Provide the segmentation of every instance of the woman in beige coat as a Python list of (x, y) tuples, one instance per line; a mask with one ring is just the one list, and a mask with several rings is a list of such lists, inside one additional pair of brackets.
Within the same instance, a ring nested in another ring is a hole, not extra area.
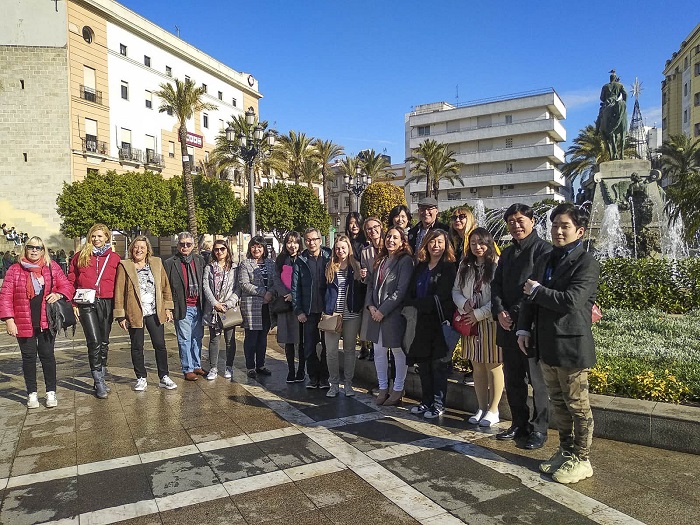
[(144, 328), (148, 330), (155, 352), (156, 362), (161, 388), (172, 389), (178, 387), (168, 376), (167, 354), (164, 336), (164, 323), (172, 321), (173, 302), (169, 283), (161, 259), (153, 256), (151, 244), (146, 236), (136, 236), (129, 248), (130, 259), (121, 261), (117, 269), (114, 296), (114, 316), (122, 329), (128, 330), (131, 342), (131, 356), (137, 380), (134, 390), (143, 391), (147, 386), (147, 375), (144, 358)]

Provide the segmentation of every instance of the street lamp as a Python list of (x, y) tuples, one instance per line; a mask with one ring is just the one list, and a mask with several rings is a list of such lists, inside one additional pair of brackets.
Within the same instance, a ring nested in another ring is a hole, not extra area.
[[(250, 225), (251, 237), (255, 235), (256, 231), (255, 204), (254, 199), (254, 165), (257, 158), (263, 158), (269, 155), (272, 147), (274, 146), (276, 137), (276, 131), (272, 130), (265, 131), (263, 127), (258, 124), (253, 128), (256, 121), (256, 115), (254, 110), (251, 106), (245, 113), (246, 129), (246, 134), (240, 133), (237, 137), (235, 131), (230, 124), (226, 129), (226, 139), (229, 145), (231, 152), (243, 159), (247, 166), (249, 178), (249, 191)], [(238, 140), (238, 146), (232, 145), (237, 138)], [(265, 144), (269, 148), (262, 148)]]
[(372, 180), (370, 176), (363, 172), (361, 166), (356, 166), (356, 173), (354, 177), (347, 173), (345, 174), (344, 179), (346, 190), (355, 195), (357, 204), (357, 210), (359, 213), (359, 199), (361, 195), (367, 188), (371, 184)]

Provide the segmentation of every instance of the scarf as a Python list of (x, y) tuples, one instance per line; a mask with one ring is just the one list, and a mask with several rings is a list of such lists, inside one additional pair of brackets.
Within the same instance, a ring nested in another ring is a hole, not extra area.
[(199, 295), (198, 285), (195, 270), (192, 264), (193, 258), (193, 254), (191, 253), (187, 256), (183, 256), (182, 254), (178, 254), (178, 256), (187, 269), (187, 280), (188, 284), (187, 297), (198, 297)]
[(556, 268), (566, 256), (578, 246), (581, 244), (581, 240), (578, 239), (562, 247), (554, 247), (550, 253), (549, 260), (545, 270), (544, 283), (549, 282)]
[(214, 290), (216, 295), (216, 299), (219, 301), (222, 299), (221, 294), (226, 279), (227, 271), (219, 265), (218, 262), (215, 261), (211, 263), (211, 269), (214, 279)]
[(92, 254), (96, 256), (102, 256), (105, 252), (111, 248), (111, 243), (107, 243), (100, 248), (93, 247), (92, 250)]
[(21, 266), (26, 270), (30, 272), (30, 279), (27, 279), (26, 287), (28, 300), (31, 299), (40, 293), (43, 286), (39, 281), (42, 276), (42, 270), (45, 265), (45, 261), (41, 258), (37, 263), (33, 263), (22, 257), (20, 261)]

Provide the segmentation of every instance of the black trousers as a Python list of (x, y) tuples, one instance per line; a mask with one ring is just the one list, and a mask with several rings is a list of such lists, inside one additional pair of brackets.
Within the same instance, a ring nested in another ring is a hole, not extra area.
[(79, 306), (79, 317), (86, 339), (88, 350), (88, 357), (91, 370), (98, 371), (107, 366), (108, 351), (109, 343), (109, 337), (113, 320), (113, 299), (97, 298), (94, 304)]
[(303, 323), (298, 323), (299, 337), (299, 341), (298, 345), (291, 343), (285, 343), (285, 354), (288, 366), (289, 373), (295, 374), (295, 354), (298, 353), (298, 366), (297, 370), (303, 372), (305, 369), (305, 360), (304, 337), (304, 328)]
[(449, 372), (451, 367), (451, 357), (441, 359), (418, 361), (419, 370), (418, 372), (421, 383), (421, 390), (422, 392), (421, 403), (429, 407), (434, 406), (444, 407), (445, 403)]
[[(518, 347), (503, 347), (503, 353), (504, 377), (508, 403), (511, 411), (513, 425), (530, 430), (546, 433), (548, 428), (549, 418), (549, 400), (547, 388), (538, 362), (533, 358), (528, 358)], [(532, 418), (530, 418), (530, 410), (527, 404), (528, 396), (528, 382), (533, 388), (533, 411)]]
[(262, 330), (255, 330), (245, 329), (244, 346), (244, 353), (246, 364), (248, 370), (259, 368), (263, 368), (265, 364), (267, 342), (267, 338), (271, 325), (271, 320), (268, 305), (263, 305), (262, 312)]
[(145, 365), (144, 352), (145, 330), (147, 330), (154, 348), (157, 368), (159, 378), (169, 374), (168, 368), (167, 353), (164, 336), (164, 325), (158, 322), (157, 315), (144, 316), (144, 328), (129, 328), (129, 332), (131, 344), (131, 357), (134, 370), (137, 378), (143, 378), (147, 377), (147, 373)]
[(56, 391), (56, 364), (54, 350), (55, 337), (51, 335), (49, 330), (41, 330), (36, 328), (32, 337), (17, 338), (21, 353), (22, 359), (22, 367), (27, 393), (37, 392), (37, 371), (36, 364), (37, 354), (42, 365), (46, 391)]
[[(304, 354), (306, 362), (307, 373), (311, 382), (327, 381), (329, 378), (329, 371), (327, 365), (325, 339), (318, 328), (321, 317), (320, 313), (312, 313), (307, 315), (307, 320), (303, 325), (303, 334)], [(320, 339), (322, 347), (320, 360), (315, 349)]]

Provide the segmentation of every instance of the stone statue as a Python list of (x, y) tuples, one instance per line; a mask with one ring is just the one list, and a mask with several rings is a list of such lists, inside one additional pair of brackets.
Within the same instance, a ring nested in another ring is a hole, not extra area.
[(611, 160), (622, 160), (628, 127), (626, 103), (627, 92), (613, 69), (610, 74), (610, 82), (602, 87), (600, 98), (600, 107), (598, 117), (596, 121), (596, 131), (600, 133), (604, 140)]

